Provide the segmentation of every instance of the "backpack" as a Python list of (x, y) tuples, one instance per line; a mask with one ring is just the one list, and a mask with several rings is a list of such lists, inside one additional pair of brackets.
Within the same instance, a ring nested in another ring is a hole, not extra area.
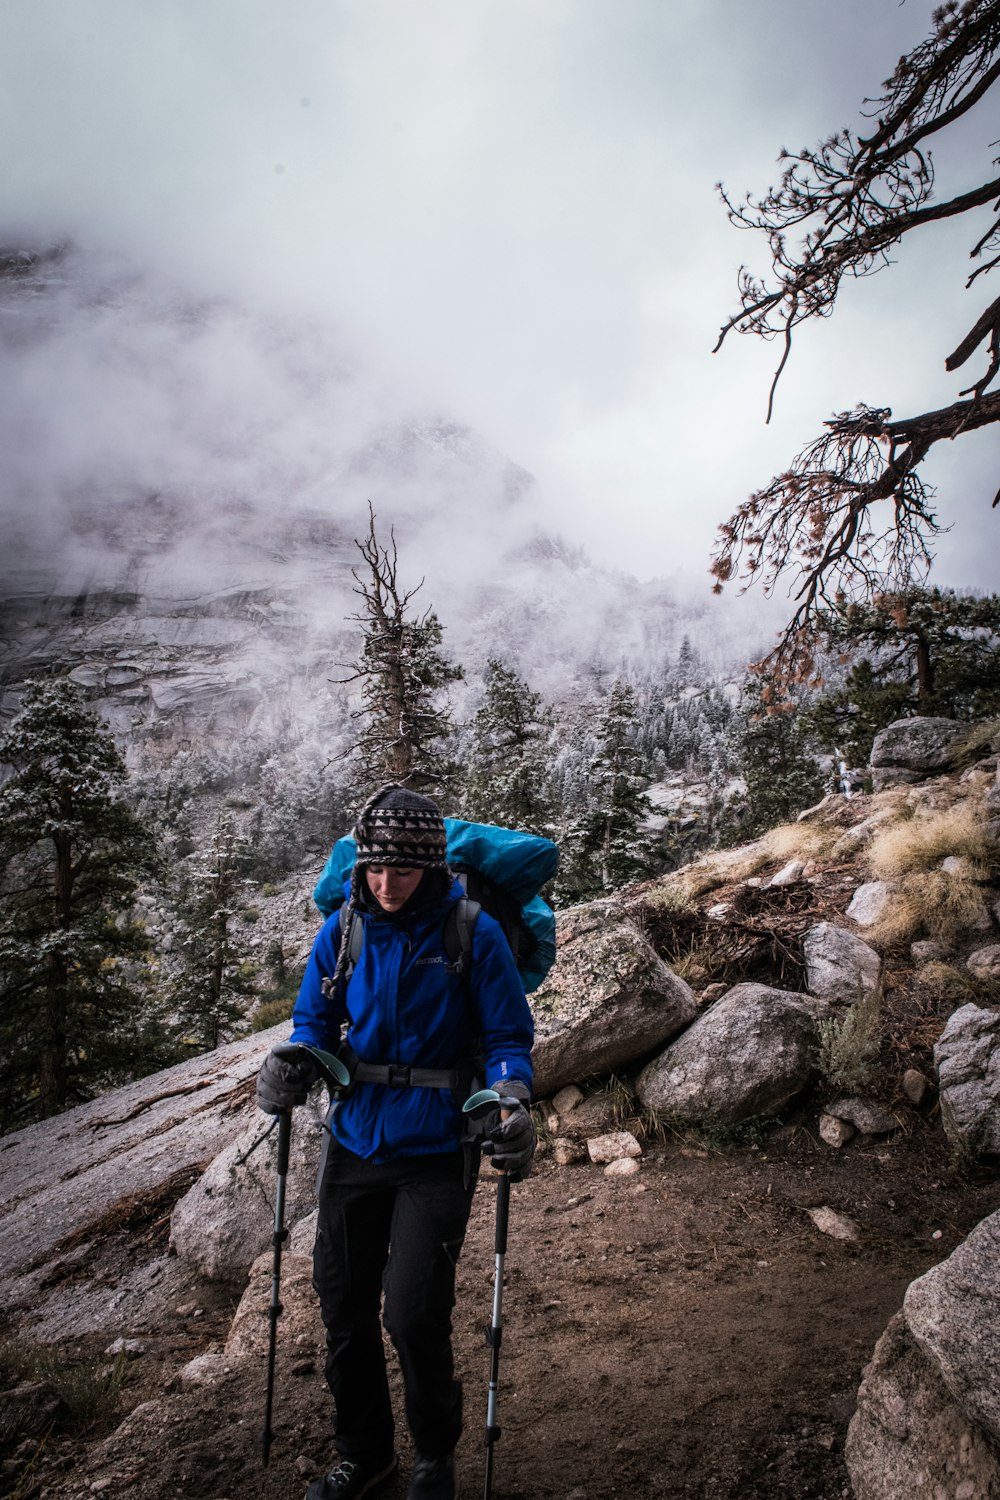
[[(443, 941), (447, 958), (459, 973), (466, 971), (475, 924), (481, 909), (498, 922), (511, 949), (526, 993), (539, 987), (555, 960), (555, 914), (537, 893), (558, 868), (559, 852), (554, 842), (536, 835), (445, 817), (448, 864), (468, 894), (450, 908), (444, 921)], [(313, 893), (314, 902), (326, 918), (344, 904), (343, 889), (354, 863), (356, 849), (353, 838), (347, 835), (336, 842)], [(348, 962), (350, 972), (359, 957), (363, 940), (363, 923), (352, 924)]]

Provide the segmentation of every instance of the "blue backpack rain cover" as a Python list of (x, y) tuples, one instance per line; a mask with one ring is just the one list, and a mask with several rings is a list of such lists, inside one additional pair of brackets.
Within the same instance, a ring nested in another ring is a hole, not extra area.
[[(498, 912), (490, 910), (489, 887), (494, 886), (516, 905), (518, 919), (530, 935), (529, 952), (517, 953), (518, 969), (527, 994), (538, 988), (551, 968), (556, 955), (554, 912), (537, 893), (555, 873), (559, 862), (558, 848), (552, 841), (532, 834), (445, 817), (448, 862), (457, 874), (468, 871), (481, 879), (469, 882), (469, 894), (506, 927)], [(344, 902), (344, 888), (355, 862), (356, 846), (349, 834), (336, 842), (313, 892), (313, 900), (325, 918), (330, 916)]]

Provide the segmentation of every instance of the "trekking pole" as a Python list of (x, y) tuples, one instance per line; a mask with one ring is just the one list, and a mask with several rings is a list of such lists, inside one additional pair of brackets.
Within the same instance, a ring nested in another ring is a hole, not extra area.
[[(285, 1193), (290, 1151), (292, 1114), (290, 1109), (277, 1113), (278, 1129), (274, 1226), (272, 1239), (273, 1257), (269, 1311), (269, 1333), (264, 1426), (261, 1439), (263, 1467), (268, 1465), (273, 1436), (272, 1420), (277, 1333), (277, 1323), (283, 1311), (280, 1299), (280, 1284), (282, 1251), (289, 1234), (284, 1222)], [(304, 1052), (312, 1057), (320, 1075), (331, 1089), (346, 1086), (351, 1081), (347, 1070), (338, 1058), (311, 1046), (289, 1043), (272, 1048), (273, 1053), (283, 1060), (294, 1061)]]
[[(498, 1174), (494, 1245), (495, 1257), (495, 1275), (491, 1319), (486, 1329), (486, 1341), (491, 1353), (485, 1433), (485, 1461), (484, 1500), (490, 1500), (492, 1488), (494, 1449), (502, 1434), (498, 1421), (499, 1367), (502, 1338), (502, 1313), (504, 1262), (507, 1245), (511, 1177), (505, 1172)], [(502, 1108), (515, 1105), (517, 1101), (504, 1099), (494, 1090), (484, 1089), (471, 1096), (462, 1109), (475, 1121), (498, 1115)]]
[(285, 1191), (290, 1149), (292, 1115), (288, 1109), (278, 1115), (277, 1174), (275, 1199), (273, 1242), (274, 1249), (269, 1310), (269, 1338), (267, 1362), (267, 1382), (264, 1427), (261, 1440), (263, 1465), (267, 1467), (273, 1438), (272, 1421), (277, 1324), (283, 1310), (280, 1301), (280, 1282), (282, 1249), (289, 1232), (284, 1224)]
[(495, 1231), (495, 1277), (491, 1321), (486, 1333), (487, 1343), (491, 1351), (491, 1361), (485, 1434), (486, 1459), (485, 1464), (484, 1500), (490, 1500), (493, 1474), (494, 1446), (501, 1436), (501, 1429), (497, 1420), (497, 1404), (499, 1388), (499, 1362), (502, 1337), (502, 1311), (504, 1260), (506, 1251), (510, 1194), (510, 1177), (505, 1171), (498, 1177)]

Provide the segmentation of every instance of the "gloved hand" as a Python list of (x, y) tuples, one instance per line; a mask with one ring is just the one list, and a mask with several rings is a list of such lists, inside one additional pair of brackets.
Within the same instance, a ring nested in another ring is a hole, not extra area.
[(490, 1156), (495, 1170), (507, 1172), (512, 1182), (522, 1181), (529, 1173), (537, 1142), (537, 1132), (529, 1109), (530, 1095), (525, 1085), (516, 1080), (497, 1089), (503, 1100), (503, 1112), (507, 1115), (490, 1131), (489, 1140), (483, 1150)]
[(283, 1113), (306, 1102), (308, 1092), (320, 1075), (315, 1063), (308, 1052), (303, 1049), (295, 1061), (278, 1057), (272, 1052), (267, 1054), (258, 1073), (256, 1085), (257, 1106), (264, 1112), (271, 1115)]

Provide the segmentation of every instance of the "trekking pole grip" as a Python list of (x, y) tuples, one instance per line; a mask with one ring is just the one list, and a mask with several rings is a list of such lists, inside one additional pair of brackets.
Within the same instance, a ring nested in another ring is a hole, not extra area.
[(292, 1124), (292, 1114), (290, 1110), (280, 1112), (278, 1119), (277, 1157), (276, 1169), (277, 1175), (282, 1178), (286, 1176), (289, 1167), (290, 1147)]
[(511, 1180), (508, 1173), (504, 1172), (498, 1175), (495, 1229), (495, 1253), (499, 1256), (505, 1255), (507, 1246)]

